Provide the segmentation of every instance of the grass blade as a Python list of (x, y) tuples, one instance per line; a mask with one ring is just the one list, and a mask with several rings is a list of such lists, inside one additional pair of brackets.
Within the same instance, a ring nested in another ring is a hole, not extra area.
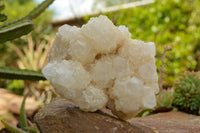
[(6, 26), (1, 28), (0, 31), (0, 43), (7, 42), (5, 41), (13, 40), (13, 39), (21, 37), (23, 35), (27, 34), (33, 30), (34, 28), (34, 23), (33, 25), (32, 21), (28, 20), (20, 20), (22, 21), (17, 21)]
[(143, 110), (136, 115), (135, 117), (142, 117), (144, 113), (149, 111), (151, 114), (152, 110), (150, 109), (145, 109)]
[(25, 110), (25, 105), (26, 99), (28, 95), (25, 95), (21, 105), (20, 112), (20, 119), (22, 131), (23, 129), (24, 131), (27, 126), (28, 128), (27, 118)]
[(34, 127), (25, 127), (25, 130), (30, 132), (31, 133), (38, 133), (39, 132), (38, 128)]
[(14, 79), (29, 80), (46, 80), (46, 79), (41, 72), (29, 70), (22, 69), (10, 68), (4, 67), (0, 67), (0, 79)]
[(32, 20), (33, 19), (40, 15), (54, 0), (46, 0), (43, 2), (35, 8), (26, 16), (27, 18)]
[(4, 125), (6, 129), (12, 133), (28, 133), (20, 129), (15, 127), (8, 123), (2, 120), (1, 121), (3, 125)]

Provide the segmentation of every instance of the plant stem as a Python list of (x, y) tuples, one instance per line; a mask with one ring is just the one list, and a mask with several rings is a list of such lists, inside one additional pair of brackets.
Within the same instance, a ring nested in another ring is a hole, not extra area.
[(163, 52), (161, 60), (162, 64), (161, 68), (159, 72), (160, 72), (160, 83), (159, 81), (160, 88), (160, 92), (163, 88), (163, 84), (162, 81), (163, 77), (164, 63), (165, 55), (166, 57), (166, 52), (172, 49), (172, 47), (170, 46), (166, 46)]

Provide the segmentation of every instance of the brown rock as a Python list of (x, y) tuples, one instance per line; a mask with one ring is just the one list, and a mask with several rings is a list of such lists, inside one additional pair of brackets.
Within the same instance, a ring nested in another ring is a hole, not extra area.
[(57, 98), (57, 99), (42, 109), (36, 114), (35, 119), (36, 122), (39, 128), (42, 133), (155, 133), (153, 130), (140, 124), (134, 124), (130, 125), (127, 121), (120, 120), (101, 111), (93, 112), (95, 113), (89, 112), (84, 112), (79, 109), (72, 104), (72, 103), (60, 98)]
[(196, 116), (194, 115), (188, 114), (181, 112), (170, 112), (166, 113), (161, 113), (153, 115), (143, 118), (134, 118), (128, 121), (132, 124), (140, 124), (151, 128), (156, 130), (160, 133), (200, 133), (200, 116)]

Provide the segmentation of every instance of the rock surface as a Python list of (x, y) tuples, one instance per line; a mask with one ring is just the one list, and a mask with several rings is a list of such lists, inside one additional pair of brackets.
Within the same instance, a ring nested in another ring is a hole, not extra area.
[(139, 124), (134, 124), (130, 125), (128, 122), (120, 120), (101, 111), (98, 111), (94, 113), (86, 112), (81, 111), (80, 109), (76, 107), (71, 103), (63, 99), (59, 98), (57, 98), (57, 99), (45, 107), (40, 110), (35, 116), (35, 120), (39, 128), (42, 133), (156, 133), (151, 129), (149, 128)]
[(132, 124), (139, 124), (144, 125), (151, 128), (156, 130), (160, 132), (158, 133), (200, 133), (200, 116), (196, 116), (194, 115), (188, 114), (181, 112), (170, 112), (166, 113), (160, 113), (143, 118), (134, 118), (128, 121)]
[(111, 114), (105, 110), (101, 111), (98, 111), (94, 113), (84, 112), (79, 109), (80, 108), (75, 107), (72, 103), (58, 97), (57, 99), (45, 107), (40, 110), (36, 115), (35, 120), (38, 126), (42, 133), (200, 133), (200, 116), (196, 116), (180, 112), (176, 112), (160, 113), (143, 118), (134, 118), (128, 121), (123, 121), (116, 118)]

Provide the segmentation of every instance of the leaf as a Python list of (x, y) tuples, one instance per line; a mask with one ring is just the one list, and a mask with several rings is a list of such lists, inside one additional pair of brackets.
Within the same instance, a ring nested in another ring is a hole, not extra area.
[(54, 0), (46, 0), (43, 2), (35, 8), (26, 16), (27, 18), (32, 20), (33, 19), (40, 15)]
[[(46, 0), (43, 2), (31, 11), (28, 15), (12, 21), (5, 23), (2, 25), (0, 25), (0, 43), (1, 43), (21, 37), (23, 35), (25, 35), (32, 31), (34, 28), (34, 26), (31, 20), (35, 18), (41, 14), (54, 0)], [(2, 16), (0, 13), (0, 21), (2, 20), (3, 22), (6, 18), (6, 16), (2, 14)], [(3, 8), (5, 7), (1, 6), (3, 10)]]
[(0, 13), (5, 7), (5, 5), (0, 3)]
[(27, 132), (28, 131), (31, 133), (38, 133), (39, 131), (37, 127), (26, 127), (24, 128)]
[(0, 12), (0, 22), (2, 22), (6, 20), (7, 20), (7, 16), (5, 14), (1, 14)]
[(33, 25), (32, 21), (28, 20), (20, 20), (22, 21), (17, 21), (6, 26), (1, 28), (0, 31), (0, 43), (15, 39), (16, 38), (18, 38), (22, 36), (23, 35), (27, 34), (33, 30), (34, 28), (34, 23)]
[(142, 117), (145, 112), (151, 112), (153, 110), (149, 109), (145, 109), (143, 110), (136, 115), (135, 117)]
[(25, 95), (21, 105), (20, 112), (20, 118), (21, 126), (22, 130), (25, 130), (25, 127), (28, 127), (27, 118), (25, 110), (25, 102), (28, 95)]
[(27, 118), (25, 110), (25, 103), (28, 95), (29, 94), (25, 95), (21, 105), (20, 112), (20, 121), (22, 130), (24, 130), (28, 132), (29, 133), (37, 133), (38, 131), (37, 127), (29, 127), (28, 125)]
[(6, 129), (12, 133), (26, 133), (26, 132), (20, 129), (15, 127), (8, 123), (2, 120), (1, 121), (3, 125), (4, 125)]
[(7, 22), (6, 22), (1, 25), (0, 24), (0, 29), (4, 28), (12, 24), (18, 23), (19, 21), (23, 21), (24, 19), (28, 20), (24, 17), (20, 17), (20, 18)]
[(29, 70), (19, 69), (14, 68), (0, 67), (0, 78), (5, 79), (14, 79), (29, 80), (46, 80), (46, 79), (41, 72)]

